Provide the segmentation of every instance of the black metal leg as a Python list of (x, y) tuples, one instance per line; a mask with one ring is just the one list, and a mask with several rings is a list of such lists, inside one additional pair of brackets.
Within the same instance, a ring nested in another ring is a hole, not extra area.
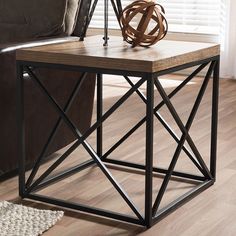
[(17, 64), (17, 111), (18, 131), (18, 141), (19, 161), (19, 194), (21, 197), (25, 197), (26, 193), (25, 184), (25, 127), (24, 129), (25, 124), (24, 119), (24, 73), (23, 66), (18, 63)]
[[(97, 74), (97, 121), (98, 121), (102, 118), (103, 110), (103, 79), (102, 74)], [(97, 153), (100, 158), (101, 158), (103, 153), (102, 154), (103, 146), (103, 125), (101, 124), (97, 129)]]
[(152, 75), (148, 75), (146, 76), (147, 82), (147, 93), (146, 114), (146, 158), (145, 181), (145, 221), (146, 225), (148, 228), (152, 226), (152, 192), (153, 186), (152, 188), (153, 168), (153, 117), (154, 95), (154, 83)]
[[(216, 170), (217, 130), (217, 125), (219, 86), (219, 60), (215, 59), (211, 61), (205, 62), (174, 90), (168, 96), (165, 92), (160, 82), (153, 73), (142, 74), (142, 78), (135, 84), (126, 76), (124, 76), (132, 87), (107, 111), (103, 113), (103, 81), (102, 74), (97, 74), (97, 121), (82, 135), (78, 129), (68, 117), (66, 113), (73, 101), (74, 93), (71, 94), (66, 106), (62, 109), (55, 99), (50, 95), (45, 87), (32, 71), (29, 66), (23, 66), (37, 86), (38, 86), (54, 107), (60, 116), (50, 136), (53, 136), (55, 131), (63, 120), (70, 129), (78, 140), (40, 176), (32, 183), (34, 177), (38, 167), (32, 171), (29, 186), (25, 185), (25, 164), (24, 121), (24, 107), (23, 68), (19, 63), (17, 68), (18, 78), (17, 77), (18, 95), (18, 109), (19, 145), (20, 159), (19, 190), (20, 196), (42, 201), (53, 204), (107, 217), (148, 227), (148, 228), (181, 205), (209, 187), (214, 183)], [(123, 199), (134, 213), (135, 217), (117, 213), (54, 198), (40, 195), (33, 192), (51, 184), (95, 164), (98, 166)], [(103, 123), (114, 112), (135, 92), (138, 94), (146, 106), (146, 116), (140, 121), (103, 155)], [(213, 84), (212, 121), (210, 171), (205, 164), (189, 134), (190, 128), (205, 92), (210, 76), (214, 69)], [(139, 210), (116, 179), (114, 178), (104, 162), (142, 170), (145, 177), (145, 203), (144, 216)], [(209, 63), (211, 62), (210, 66), (201, 88), (192, 109), (186, 125), (184, 125), (170, 100), (179, 91), (200, 71)], [(154, 114), (161, 123), (178, 144), (174, 155), (168, 169), (164, 169), (153, 167), (153, 130)], [(146, 142), (145, 163), (144, 165), (107, 158), (111, 153), (144, 123), (146, 123)], [(180, 180), (187, 179), (194, 180), (197, 186), (162, 209), (159, 209), (161, 201), (171, 177), (176, 175)], [(92, 159), (60, 173), (49, 177), (49, 174), (63, 162), (79, 145), (83, 146)], [(203, 176), (198, 176), (173, 170), (182, 150), (186, 153), (198, 169), (202, 172)], [(164, 119), (158, 111), (165, 104), (182, 132), (182, 136), (179, 138)], [(153, 205), (152, 203), (153, 185), (153, 173), (163, 173), (164, 179)], [(97, 150), (95, 151), (86, 140), (95, 130), (97, 134)], [(163, 99), (158, 105), (154, 107), (154, 85)], [(146, 80), (146, 96), (138, 89)], [(183, 145), (188, 141), (193, 154)], [(44, 148), (46, 151), (50, 137)], [(74, 90), (76, 94), (78, 84)]]
[(211, 145), (210, 164), (210, 170), (213, 178), (216, 179), (216, 169), (217, 149), (217, 138), (218, 118), (218, 109), (219, 89), (219, 79), (220, 61), (220, 57), (216, 62), (213, 74), (213, 82), (212, 101), (212, 115), (211, 134)]

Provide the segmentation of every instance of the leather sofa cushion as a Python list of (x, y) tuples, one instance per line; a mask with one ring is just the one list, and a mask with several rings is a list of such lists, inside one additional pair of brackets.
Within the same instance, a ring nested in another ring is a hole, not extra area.
[(5, 43), (22, 41), (30, 39), (36, 39), (41, 37), (58, 36), (64, 36), (71, 35), (75, 26), (78, 9), (78, 4), (79, 0), (0, 0), (0, 43)]
[(67, 9), (65, 17), (65, 36), (72, 35), (72, 34), (75, 28), (77, 21), (77, 19), (79, 11), (80, 4), (80, 0), (68, 0), (67, 3)]

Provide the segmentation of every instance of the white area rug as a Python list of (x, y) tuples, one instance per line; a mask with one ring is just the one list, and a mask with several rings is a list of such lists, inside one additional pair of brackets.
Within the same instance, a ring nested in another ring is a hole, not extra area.
[(6, 201), (2, 201), (4, 202), (0, 202), (0, 236), (36, 236), (40, 235), (54, 225), (57, 221), (61, 219), (64, 213), (62, 211), (40, 210), (29, 207), (24, 206), (10, 203)]

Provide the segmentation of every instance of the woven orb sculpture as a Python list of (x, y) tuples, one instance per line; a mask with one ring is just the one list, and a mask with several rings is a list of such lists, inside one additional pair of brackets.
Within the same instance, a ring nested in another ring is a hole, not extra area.
[[(164, 38), (167, 33), (168, 27), (167, 21), (165, 17), (165, 10), (161, 5), (156, 3), (152, 1), (144, 0), (137, 0), (132, 3), (125, 8), (124, 9), (120, 18), (120, 22), (123, 36), (125, 41), (133, 45), (132, 47), (140, 46), (147, 47), (152, 45), (156, 43), (160, 40)], [(140, 20), (138, 24), (136, 23), (135, 18), (139, 18)]]

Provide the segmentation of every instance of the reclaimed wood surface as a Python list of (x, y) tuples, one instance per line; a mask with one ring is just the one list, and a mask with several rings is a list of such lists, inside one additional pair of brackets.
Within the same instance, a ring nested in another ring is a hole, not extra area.
[(68, 65), (101, 68), (105, 69), (118, 70), (142, 72), (156, 72), (195, 61), (203, 60), (207, 58), (219, 55), (220, 51), (220, 46), (217, 44), (174, 41), (163, 40), (149, 48), (138, 47), (132, 48), (128, 43), (124, 42), (122, 37), (116, 36), (111, 36), (110, 38), (108, 47), (103, 47), (102, 45), (103, 41), (102, 36), (91, 36), (93, 37), (88, 37), (82, 42), (71, 42), (46, 46), (30, 48), (18, 50), (16, 54), (17, 60), (39, 62)]

